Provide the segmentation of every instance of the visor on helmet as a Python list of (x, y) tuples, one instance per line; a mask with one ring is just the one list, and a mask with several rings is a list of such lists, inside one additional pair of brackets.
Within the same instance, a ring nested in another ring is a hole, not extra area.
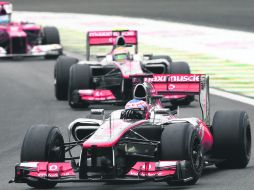
[(0, 24), (3, 24), (11, 22), (10, 21), (10, 16), (8, 15), (0, 15)]

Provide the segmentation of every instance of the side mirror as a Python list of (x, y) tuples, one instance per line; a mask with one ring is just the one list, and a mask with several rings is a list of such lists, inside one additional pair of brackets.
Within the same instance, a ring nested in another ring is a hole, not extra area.
[(151, 99), (162, 99), (163, 97), (163, 95), (153, 95), (152, 94)]
[(143, 57), (145, 60), (150, 60), (152, 58), (153, 54), (144, 54)]
[(153, 123), (155, 123), (156, 119), (156, 115), (167, 114), (171, 114), (171, 113), (170, 109), (166, 108), (155, 108), (153, 111), (153, 116), (150, 118), (153, 118)]
[(155, 113), (158, 114), (167, 114), (171, 113), (170, 109), (164, 108), (158, 108), (160, 109), (155, 109)]
[(104, 109), (91, 109), (91, 114), (96, 115), (103, 115), (104, 113)]
[(96, 57), (97, 60), (100, 60), (106, 57), (108, 55), (102, 54), (97, 54)]
[(171, 111), (172, 116), (173, 115), (177, 115), (178, 118), (180, 115), (180, 107), (178, 106), (172, 106), (170, 107)]
[(102, 115), (103, 117), (103, 123), (105, 120), (105, 113), (104, 109), (91, 109), (90, 113), (92, 114), (90, 115)]
[(171, 114), (176, 115), (178, 113), (177, 110), (173, 110), (172, 112), (171, 110)]

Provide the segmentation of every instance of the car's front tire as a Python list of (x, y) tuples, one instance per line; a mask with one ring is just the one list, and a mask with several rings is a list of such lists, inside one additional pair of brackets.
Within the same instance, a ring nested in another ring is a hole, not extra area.
[(47, 27), (43, 27), (42, 32), (43, 32), (42, 43), (43, 44), (60, 44), (60, 37), (59, 32), (57, 28), (52, 26), (52, 27), (45, 26)]
[[(21, 162), (43, 161), (52, 162), (63, 162), (65, 159), (64, 142), (63, 137), (59, 129), (56, 127), (45, 125), (35, 125), (28, 129), (24, 138), (21, 150), (21, 154), (20, 158)], [(54, 182), (44, 181), (40, 179), (32, 179), (28, 181), (27, 180), (27, 184), (32, 187), (39, 188), (53, 188), (58, 183)]]
[(91, 78), (92, 80), (90, 66), (87, 64), (76, 64), (71, 67), (70, 72), (69, 80), (68, 97), (69, 105), (73, 108), (87, 108), (89, 105), (89, 103), (84, 101), (81, 101), (78, 92), (78, 90), (83, 89), (91, 89), (91, 82), (92, 84)]
[(55, 92), (55, 96), (57, 100), (67, 100), (68, 98), (68, 89), (69, 79), (70, 67), (75, 64), (78, 63), (79, 60), (75, 58), (66, 56), (60, 56), (56, 61), (56, 63), (54, 69), (54, 78), (55, 82), (54, 86)]
[[(42, 44), (44, 45), (57, 44), (61, 44), (60, 39), (60, 37), (59, 32), (57, 28), (52, 26), (45, 26), (47, 27), (43, 27), (42, 32)], [(53, 59), (57, 58), (61, 53), (62, 55), (62, 49), (61, 51), (60, 49), (59, 54), (53, 55), (45, 55), (45, 58), (48, 59)]]
[(181, 169), (183, 174), (183, 178), (188, 178), (191, 179), (185, 182), (180, 180), (180, 181), (174, 180), (176, 181), (169, 180), (166, 182), (170, 185), (191, 185), (195, 184), (201, 175), (203, 168), (204, 161), (203, 154), (203, 150), (200, 137), (197, 130), (189, 123), (175, 123), (165, 127), (162, 133), (161, 140), (161, 159), (166, 161), (175, 160), (181, 160)]

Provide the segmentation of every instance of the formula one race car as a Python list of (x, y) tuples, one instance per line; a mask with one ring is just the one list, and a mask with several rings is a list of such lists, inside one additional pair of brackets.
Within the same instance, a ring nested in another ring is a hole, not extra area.
[[(169, 56), (165, 55), (147, 55), (143, 57), (137, 54), (138, 52), (138, 48), (137, 31), (133, 30), (120, 30), (116, 31), (93, 31), (87, 33), (87, 49), (86, 51), (87, 61), (79, 61), (78, 59), (70, 57), (62, 56), (57, 60), (54, 73), (55, 79), (55, 95), (58, 100), (69, 100), (70, 106), (74, 108), (81, 107), (88, 107), (90, 103), (106, 102), (110, 103), (115, 102), (126, 102), (132, 98), (132, 92), (135, 85), (129, 75), (149, 73), (164, 74), (173, 73), (178, 74), (190, 74), (190, 70), (189, 65), (185, 62), (173, 62)], [(113, 50), (100, 61), (90, 61), (90, 46), (113, 46)], [(187, 105), (194, 100), (194, 96), (178, 94), (173, 95), (169, 94), (164, 94), (164, 101), (170, 101), (174, 104), (185, 104)], [(134, 46), (134, 53), (130, 54), (130, 48)]]
[[(134, 90), (134, 99), (126, 104), (125, 109), (113, 111), (107, 119), (92, 119), (80, 118), (72, 122), (69, 126), (69, 142), (64, 143), (63, 137), (57, 127), (45, 125), (32, 126), (26, 133), (21, 150), (21, 162), (15, 166), (15, 178), (9, 182), (26, 183), (30, 186), (38, 188), (53, 188), (57, 183), (76, 182), (119, 182), (124, 181), (130, 183), (150, 181), (159, 182), (164, 181), (171, 185), (194, 185), (200, 177), (204, 167), (213, 164), (219, 168), (245, 168), (250, 160), (251, 152), (251, 128), (247, 113), (243, 111), (217, 111), (214, 116), (212, 125), (210, 125), (209, 100), (209, 78), (204, 75), (193, 75), (189, 74), (179, 75), (163, 74), (165, 75), (155, 75), (149, 80), (161, 77), (169, 78), (164, 81), (160, 81), (152, 84), (148, 82), (137, 84)], [(167, 92), (199, 95), (202, 114), (202, 119), (192, 117), (188, 118), (178, 118), (176, 112), (161, 107), (160, 100), (161, 96), (156, 93), (157, 87)], [(76, 157), (71, 150), (75, 147), (80, 147), (81, 151)], [(91, 110), (92, 113), (104, 115), (104, 110)], [(180, 78), (193, 78), (193, 81), (184, 81)], [(171, 85), (175, 85), (175, 89), (167, 88)], [(69, 157), (64, 156), (69, 151)]]
[(15, 22), (11, 22), (12, 4), (5, 2), (0, 2), (0, 58), (5, 57), (13, 57), (36, 56), (43, 56), (46, 58), (56, 58), (62, 54), (62, 47), (60, 44), (60, 39), (58, 30), (54, 27), (42, 27), (33, 23), (23, 22), (19, 23)]

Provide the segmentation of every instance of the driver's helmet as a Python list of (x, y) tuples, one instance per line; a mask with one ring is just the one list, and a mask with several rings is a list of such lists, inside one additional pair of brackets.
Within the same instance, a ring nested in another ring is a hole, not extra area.
[(148, 103), (142, 100), (138, 99), (131, 99), (125, 106), (125, 118), (128, 119), (149, 119), (149, 109), (148, 111), (149, 106)]
[(120, 46), (122, 47), (117, 47), (113, 50), (112, 54), (114, 62), (115, 61), (122, 62), (126, 60), (130, 59), (130, 53), (128, 49), (129, 48), (124, 47)]
[(9, 23), (11, 18), (12, 10), (12, 4), (8, 2), (0, 2), (0, 24), (2, 24)]

